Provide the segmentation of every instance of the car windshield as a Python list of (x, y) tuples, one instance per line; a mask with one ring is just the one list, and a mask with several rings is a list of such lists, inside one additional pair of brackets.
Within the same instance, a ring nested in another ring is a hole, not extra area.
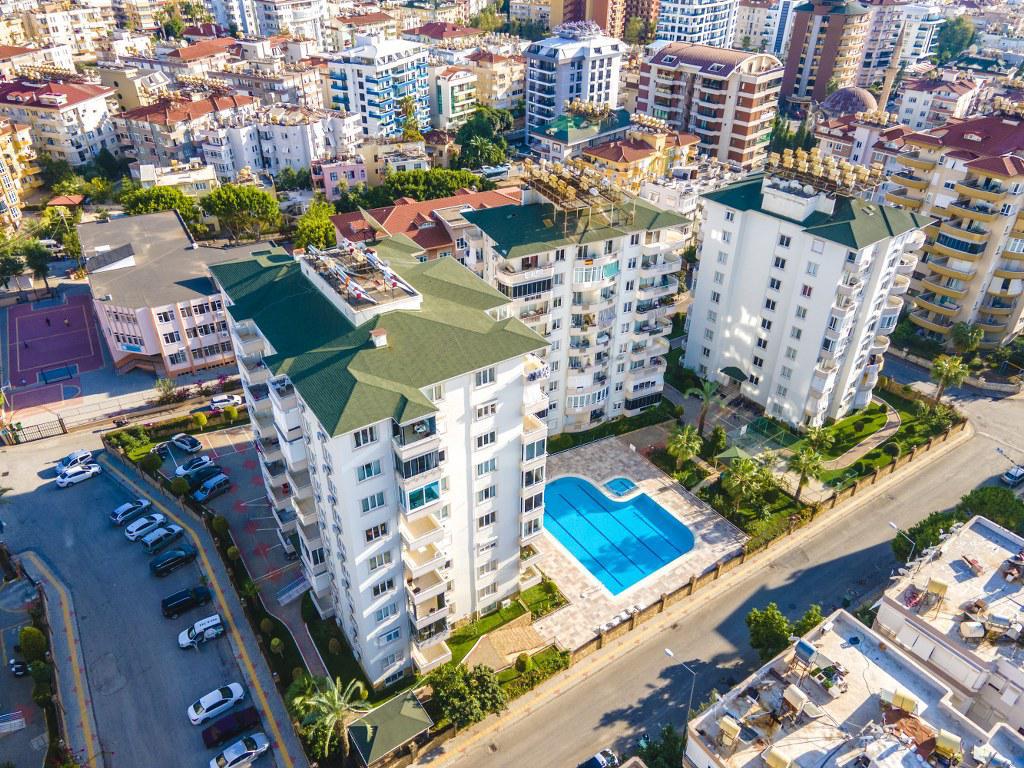
[(197, 634), (196, 629), (196, 625), (192, 625), (187, 632), (187, 636), (190, 640), (195, 638), (196, 634)]
[(246, 750), (253, 751), (257, 748), (257, 744), (255, 740), (251, 736), (247, 736), (242, 739), (242, 742)]

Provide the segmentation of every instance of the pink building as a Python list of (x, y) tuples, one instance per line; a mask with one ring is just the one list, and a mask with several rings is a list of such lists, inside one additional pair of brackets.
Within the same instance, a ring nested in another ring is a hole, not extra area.
[(367, 180), (366, 168), (361, 157), (356, 156), (351, 158), (328, 161), (314, 161), (311, 165), (311, 176), (314, 190), (322, 192), (327, 200), (332, 201), (336, 200), (341, 196), (341, 192)]

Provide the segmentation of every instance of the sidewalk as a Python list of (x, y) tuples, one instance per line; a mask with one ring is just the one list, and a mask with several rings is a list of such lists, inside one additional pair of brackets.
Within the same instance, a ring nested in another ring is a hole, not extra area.
[(31, 550), (17, 555), (26, 574), (34, 581), (41, 585), (45, 596), (47, 618), (51, 635), (51, 652), (57, 681), (58, 703), (66, 729), (67, 747), (78, 759), (91, 768), (101, 768), (104, 764), (98, 731), (94, 721), (88, 680), (86, 676), (74, 606), (70, 593), (39, 555)]

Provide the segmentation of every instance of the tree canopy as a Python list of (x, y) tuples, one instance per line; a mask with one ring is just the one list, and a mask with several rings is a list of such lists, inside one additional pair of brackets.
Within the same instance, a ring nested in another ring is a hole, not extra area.
[(309, 168), (303, 168), (297, 171), (286, 165), (278, 174), (274, 179), (275, 185), (277, 189), (282, 191), (305, 190), (312, 190), (312, 185), (311, 173)]
[(225, 184), (201, 199), (200, 204), (206, 214), (217, 218), (221, 228), (233, 242), (245, 239), (259, 239), (264, 232), (272, 231), (279, 226), (281, 218), (278, 202), (272, 194), (255, 186), (230, 184)]
[(935, 53), (938, 63), (943, 64), (954, 58), (971, 45), (976, 35), (974, 23), (968, 15), (960, 15), (955, 18), (947, 20), (939, 29), (935, 46)]
[(121, 195), (120, 200), (125, 213), (135, 215), (171, 210), (176, 210), (188, 226), (195, 232), (197, 227), (201, 227), (202, 211), (195, 201), (175, 187), (153, 187), (145, 189), (132, 187)]
[(499, 165), (507, 160), (508, 145), (502, 134), (512, 128), (514, 118), (511, 111), (480, 105), (456, 134), (455, 142), (461, 147), (456, 162), (459, 168), (474, 169), (487, 165)]
[(503, 711), (507, 706), (506, 694), (501, 687), (493, 670), (488, 667), (478, 665), (470, 669), (460, 664), (449, 663), (431, 673), (429, 680), (433, 693), (433, 697), (444, 717), (457, 728), (462, 728), (483, 720), (489, 713)]
[(368, 187), (364, 184), (357, 185), (351, 189), (342, 192), (335, 204), (336, 210), (340, 212), (356, 211), (358, 207), (374, 208), (392, 205), (397, 198), (408, 197), (421, 201), (452, 196), (461, 188), (475, 188), (479, 190), (489, 190), (495, 187), (493, 183), (465, 170), (453, 170), (437, 168), (426, 170), (417, 170), (397, 172), (387, 175), (382, 184), (375, 187)]
[(771, 602), (763, 609), (752, 608), (746, 617), (751, 647), (758, 651), (760, 659), (764, 661), (771, 659), (787, 647), (791, 636), (802, 636), (819, 624), (823, 619), (820, 606), (812, 604), (804, 614), (794, 624), (781, 612), (776, 603)]
[(296, 247), (305, 248), (309, 245), (324, 249), (334, 246), (336, 242), (336, 231), (330, 217), (335, 213), (333, 205), (319, 198), (311, 204), (309, 209), (299, 218), (293, 240)]
[(403, 141), (422, 141), (423, 137), (416, 114), (416, 103), (411, 95), (407, 95), (402, 97), (399, 103), (399, 109), (402, 115), (402, 132), (401, 137)]

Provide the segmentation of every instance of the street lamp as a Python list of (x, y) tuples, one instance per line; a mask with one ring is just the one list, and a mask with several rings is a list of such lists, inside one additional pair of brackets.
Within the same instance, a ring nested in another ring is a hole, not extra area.
[[(677, 662), (692, 675), (687, 708), (686, 710), (684, 726), (684, 733), (688, 726), (692, 706), (693, 698), (697, 674), (690, 666), (683, 662)], [(665, 647), (664, 652), (666, 656), (674, 660), (676, 656), (671, 649)]]
[(900, 535), (907, 539), (911, 544), (911, 550), (907, 560), (908, 564), (912, 560), (916, 545), (916, 541), (910, 537), (892, 521), (887, 524)]

